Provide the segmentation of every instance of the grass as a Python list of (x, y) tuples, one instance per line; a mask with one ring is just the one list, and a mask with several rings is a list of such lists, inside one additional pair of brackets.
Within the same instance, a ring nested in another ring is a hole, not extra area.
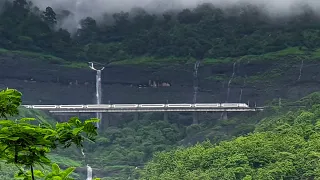
[(0, 54), (3, 55), (18, 55), (20, 56), (32, 58), (36, 58), (42, 60), (48, 61), (52, 63), (58, 64), (62, 64), (66, 62), (68, 62), (67, 61), (61, 58), (46, 54), (39, 53), (27, 51), (13, 50), (9, 50), (0, 48)]
[(50, 64), (55, 64), (60, 65), (71, 68), (86, 68), (88, 67), (86, 63), (77, 62), (65, 60), (66, 59), (61, 58), (51, 55), (40, 53), (27, 51), (13, 50), (9, 50), (1, 48), (0, 49), (0, 55), (14, 55), (29, 58), (37, 60), (45, 61), (49, 63)]
[[(281, 68), (272, 69), (263, 73), (251, 76), (245, 77), (241, 77), (237, 76), (233, 78), (231, 84), (234, 85), (243, 85), (245, 81), (245, 84), (251, 84), (262, 83), (270, 84), (273, 80), (281, 77), (284, 71), (282, 66), (282, 70)], [(230, 80), (230, 76), (228, 76), (224, 74), (217, 74), (219, 75), (211, 76), (207, 77), (206, 80), (222, 82), (227, 82)]]
[[(308, 60), (320, 60), (320, 48), (310, 51), (305, 48), (293, 47), (289, 47), (280, 51), (272, 52), (260, 55), (247, 55), (239, 57), (235, 57), (231, 58), (230, 57), (224, 58), (207, 58), (203, 59), (203, 65), (225, 64), (234, 63), (232, 62), (245, 60), (248, 61), (263, 62), (267, 60), (269, 61), (272, 60), (276, 61), (282, 58), (282, 57), (291, 56), (304, 58), (308, 57)], [(197, 60), (195, 58), (187, 57), (173, 57), (159, 58), (153, 57), (144, 56), (140, 57), (110, 62), (111, 65), (143, 65), (159, 67), (159, 66), (174, 65), (179, 65), (194, 64)], [(46, 61), (51, 64), (56, 64), (71, 68), (87, 68), (87, 63), (66, 60), (55, 56), (41, 53), (25, 51), (11, 50), (4, 49), (0, 48), (0, 55), (16, 55), (44, 61)], [(292, 60), (300, 61), (300, 58), (292, 58)]]
[(115, 61), (110, 64), (113, 65), (142, 65), (157, 66), (161, 66), (169, 64), (171, 65), (175, 64), (177, 65), (190, 64), (194, 64), (196, 61), (196, 59), (192, 58), (186, 58), (172, 57), (164, 58), (146, 57), (138, 57), (136, 58), (123, 60), (119, 61)]
[[(220, 58), (216, 59), (212, 58), (206, 58), (203, 63), (208, 65), (219, 64), (225, 64), (232, 63), (236, 61), (240, 61), (244, 60), (248, 61), (263, 62), (267, 60), (269, 61), (272, 60), (276, 61), (283, 57), (290, 56), (305, 58), (309, 60), (319, 60), (320, 58), (320, 48), (313, 51), (308, 51), (304, 48), (294, 47), (290, 47), (279, 51), (273, 52), (268, 53), (260, 55), (247, 55), (239, 57), (231, 58)], [(293, 58), (292, 60), (300, 61), (300, 58)]]

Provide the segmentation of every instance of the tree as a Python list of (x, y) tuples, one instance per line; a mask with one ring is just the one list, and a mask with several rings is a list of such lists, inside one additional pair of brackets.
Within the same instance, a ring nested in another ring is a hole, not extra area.
[[(97, 135), (96, 128), (93, 124), (99, 120), (95, 119), (92, 119), (81, 122), (78, 118), (74, 117), (67, 122), (61, 123), (57, 123), (54, 128), (48, 124), (44, 124), (34, 125), (29, 122), (36, 120), (32, 118), (24, 118), (16, 120), (1, 120), (0, 123), (0, 159), (5, 161), (9, 164), (14, 164), (21, 169), (20, 170), (19, 177), (23, 176), (27, 179), (30, 175), (32, 180), (35, 180), (35, 174), (42, 175), (33, 169), (36, 164), (43, 165), (51, 164), (50, 160), (47, 158), (47, 154), (53, 149), (60, 147), (67, 148), (74, 144), (80, 148), (85, 139), (93, 141), (95, 136)], [(14, 115), (18, 114), (18, 107), (21, 103), (21, 93), (12, 89), (7, 89), (0, 92), (0, 113), (1, 117), (5, 117), (7, 119), (7, 115)], [(24, 172), (23, 167), (30, 169), (29, 173)], [(54, 166), (55, 170), (56, 166)]]
[(53, 27), (57, 22), (56, 18), (56, 14), (52, 8), (51, 7), (47, 7), (45, 11), (43, 13), (43, 18), (46, 23), (52, 28), (53, 28)]
[(5, 118), (6, 120), (8, 116), (12, 116), (18, 114), (18, 108), (21, 104), (21, 93), (13, 89), (8, 89), (0, 91), (0, 118)]
[(91, 42), (94, 42), (95, 38), (96, 40), (97, 26), (96, 21), (92, 18), (90, 17), (88, 17), (80, 21), (80, 27), (77, 32), (77, 38), (76, 36), (77, 42), (79, 42), (81, 44), (85, 44), (85, 45)]
[(266, 180), (273, 179), (320, 179), (320, 150), (319, 141), (320, 133), (319, 129), (320, 121), (320, 106), (318, 100), (312, 107), (302, 111), (290, 112), (280, 117), (267, 118), (263, 120), (257, 125), (263, 128), (257, 128), (255, 133), (250, 134), (247, 136), (241, 136), (235, 139), (214, 144), (207, 142), (186, 148), (180, 148), (167, 152), (156, 153), (152, 161), (147, 164), (141, 172), (141, 180), (154, 179), (199, 179), (205, 180), (216, 179), (227, 180), (231, 179), (235, 180), (252, 179)]

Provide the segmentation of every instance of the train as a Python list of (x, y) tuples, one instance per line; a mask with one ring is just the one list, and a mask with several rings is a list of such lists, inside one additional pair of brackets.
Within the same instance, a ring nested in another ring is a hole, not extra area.
[(155, 108), (250, 108), (247, 104), (243, 103), (198, 103), (194, 104), (104, 104), (96, 105), (98, 104), (84, 105), (23, 105), (24, 107), (32, 109), (127, 109), (142, 108), (146, 108), (150, 109)]

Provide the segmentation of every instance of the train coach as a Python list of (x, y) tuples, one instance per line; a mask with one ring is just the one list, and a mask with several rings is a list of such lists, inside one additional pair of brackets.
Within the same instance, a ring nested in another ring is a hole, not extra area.
[(242, 103), (198, 103), (194, 104), (104, 104), (96, 105), (98, 104), (84, 105), (25, 105), (23, 106), (27, 108), (40, 109), (125, 109), (146, 108), (150, 109), (157, 108), (249, 108), (248, 104)]

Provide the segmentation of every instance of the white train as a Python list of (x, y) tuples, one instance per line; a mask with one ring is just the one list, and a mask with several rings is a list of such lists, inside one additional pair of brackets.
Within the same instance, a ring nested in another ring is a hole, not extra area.
[(25, 105), (23, 106), (27, 108), (38, 109), (89, 109), (126, 109), (145, 108), (149, 109), (156, 108), (249, 108), (248, 104), (242, 103), (197, 103), (195, 104), (107, 104), (95, 105), (97, 104), (91, 105)]

